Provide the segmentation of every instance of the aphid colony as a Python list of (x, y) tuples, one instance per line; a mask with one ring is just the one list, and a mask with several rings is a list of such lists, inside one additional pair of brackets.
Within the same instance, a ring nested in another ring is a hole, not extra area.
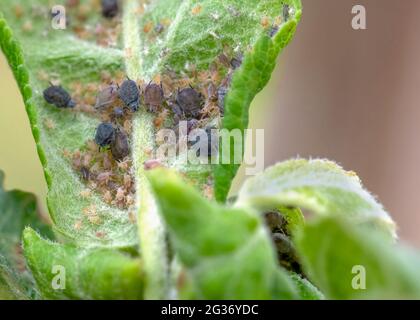
[(276, 211), (273, 211), (264, 213), (264, 217), (265, 223), (268, 228), (271, 232), (273, 242), (276, 249), (278, 258), (279, 264), (288, 270), (295, 272), (299, 274), (303, 274), (300, 264), (297, 258), (297, 254), (294, 245), (290, 239), (290, 235), (287, 228), (287, 223), (288, 223), (281, 213)]
[[(126, 78), (118, 84), (112, 82), (100, 88), (91, 84), (85, 86), (70, 84), (77, 92), (77, 98), (73, 100), (69, 93), (61, 86), (52, 84), (44, 90), (43, 95), (46, 102), (60, 109), (70, 109), (76, 111), (84, 111), (100, 117), (101, 121), (94, 134), (87, 142), (85, 150), (80, 150), (66, 155), (72, 160), (73, 167), (80, 175), (81, 179), (87, 183), (90, 190), (94, 190), (102, 194), (105, 202), (125, 209), (134, 203), (134, 187), (131, 174), (130, 146), (131, 118), (141, 107), (155, 115), (154, 125), (158, 128), (168, 121), (176, 127), (179, 120), (187, 120), (189, 131), (200, 126), (209, 116), (206, 112), (206, 107), (212, 98), (192, 87), (179, 88), (169, 95), (165, 95), (163, 85), (152, 82), (144, 85), (139, 85), (133, 80)], [(161, 165), (160, 161), (151, 159), (144, 164), (147, 170)], [(91, 97), (92, 90), (97, 92), (95, 102)], [(110, 75), (103, 76), (103, 81), (110, 81)], [(216, 152), (209, 142), (209, 153)], [(54, 129), (50, 119), (48, 127)], [(214, 102), (217, 106), (217, 93)], [(82, 196), (86, 196), (90, 192), (85, 192)], [(211, 131), (208, 127), (205, 131)], [(90, 110), (89, 104), (93, 105)], [(85, 87), (84, 91), (80, 87)]]
[[(142, 92), (136, 82), (130, 79), (126, 79), (120, 86), (112, 83), (101, 90), (97, 95), (95, 106), (95, 110), (100, 113), (106, 113), (111, 121), (103, 122), (97, 129), (95, 138), (95, 142), (101, 147), (110, 147), (115, 160), (121, 160), (128, 155), (128, 139), (124, 129), (119, 126), (119, 119), (123, 119), (139, 110), (141, 104), (150, 112), (159, 114), (160, 110), (164, 104), (173, 112), (176, 124), (180, 120), (188, 120), (189, 125), (193, 127), (197, 127), (197, 119), (201, 119), (205, 103), (205, 99), (204, 95), (192, 87), (178, 89), (174, 99), (166, 99), (162, 85), (151, 83), (147, 84)], [(74, 108), (76, 104), (72, 99), (69, 93), (61, 86), (51, 84), (43, 93), (44, 99), (50, 104), (54, 105), (59, 108)], [(221, 86), (216, 95), (220, 105), (222, 104), (227, 90), (226, 86)]]

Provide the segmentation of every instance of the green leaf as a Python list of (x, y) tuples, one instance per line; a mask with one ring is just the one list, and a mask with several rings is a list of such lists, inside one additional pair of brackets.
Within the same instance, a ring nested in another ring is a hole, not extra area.
[[(49, 186), (49, 205), (57, 230), (65, 236), (81, 243), (98, 243), (116, 246), (132, 245), (135, 241), (134, 228), (123, 213), (104, 204), (98, 196), (89, 200), (80, 200), (79, 195), (84, 187), (78, 176), (70, 167), (68, 161), (62, 157), (63, 149), (71, 151), (82, 148), (87, 138), (91, 137), (98, 123), (97, 119), (88, 116), (57, 111), (42, 100), (41, 93), (47, 81), (39, 81), (37, 75), (41, 71), (55, 73), (65, 87), (77, 78), (84, 82), (100, 82), (99, 75), (101, 71), (125, 70), (130, 77), (147, 81), (164, 73), (169, 69), (180, 75), (190, 71), (186, 66), (193, 66), (198, 71), (208, 70), (210, 64), (215, 62), (223, 51), (233, 54), (234, 49), (245, 54), (243, 65), (234, 75), (230, 92), (226, 98), (224, 127), (228, 129), (238, 128), (243, 130), (247, 125), (247, 109), (254, 96), (266, 84), (274, 67), (277, 55), (290, 39), (301, 13), (300, 1), (295, 0), (231, 1), (196, 1), (190, 0), (156, 1), (143, 8), (137, 8), (137, 2), (130, 0), (125, 1), (123, 21), (123, 44), (115, 47), (99, 47), (92, 39), (82, 40), (74, 36), (73, 30), (52, 30), (50, 19), (44, 19), (50, 9), (48, 1), (30, 1), (21, 0), (2, 4), (3, 17), (0, 23), (0, 41), (22, 91), (40, 156)], [(80, 231), (74, 230), (73, 226), (80, 218), (80, 212), (92, 203), (96, 204), (106, 222), (102, 229), (110, 236), (105, 240), (95, 237), (98, 227), (87, 227)], [(150, 116), (142, 113), (135, 121), (133, 144), (145, 142), (138, 136), (150, 134), (151, 128)], [(281, 22), (284, 4), (290, 5), (291, 15), (290, 20), (281, 23), (277, 34), (272, 38), (267, 37), (268, 28)], [(98, 7), (93, 7), (84, 24), (89, 27), (102, 22)], [(166, 23), (163, 33), (157, 34), (154, 30), (145, 32), (159, 23)], [(47, 130), (45, 124), (46, 119), (54, 121), (59, 130)], [(78, 23), (77, 16), (69, 9), (71, 27)], [(216, 185), (220, 189), (227, 179), (222, 181), (219, 174)], [(17, 7), (23, 10), (23, 17), (17, 16)], [(30, 23), (32, 30), (25, 30), (24, 23)], [(124, 55), (123, 48), (129, 49), (131, 53)], [(206, 83), (194, 83), (194, 79), (189, 80), (199, 87)], [(208, 169), (194, 169), (208, 174)], [(116, 232), (110, 225), (119, 226)], [(229, 179), (233, 178), (234, 169), (229, 175)], [(88, 1), (81, 1), (83, 5), (88, 6)], [(226, 74), (226, 67), (220, 74)], [(224, 192), (218, 192), (221, 198)]]
[[(62, 238), (82, 244), (125, 247), (137, 244), (136, 226), (128, 220), (128, 213), (107, 205), (99, 194), (94, 193), (88, 198), (81, 197), (81, 192), (87, 188), (81, 177), (80, 173), (73, 170), (71, 161), (65, 157), (65, 153), (85, 148), (86, 141), (92, 138), (99, 120), (84, 113), (66, 112), (47, 104), (42, 97), (42, 92), (48, 85), (48, 80), (39, 77), (43, 73), (50, 75), (50, 79), (58, 79), (67, 90), (71, 82), (79, 81), (83, 84), (95, 82), (100, 83), (100, 72), (105, 70), (113, 73), (118, 70), (122, 70), (124, 64), (122, 51), (114, 48), (102, 48), (93, 43), (76, 38), (70, 30), (55, 30), (51, 28), (50, 9), (50, 1), (22, 1), (2, 2), (0, 17), (0, 45), (14, 74), (23, 97), (40, 159), (42, 163), (49, 191), (47, 201), (55, 232)], [(99, 225), (87, 223), (82, 211), (93, 205), (104, 224)], [(81, 220), (85, 222), (81, 228), (74, 228)], [(48, 123), (54, 123), (55, 129), (48, 129)], [(16, 10), (23, 10), (22, 17), (16, 14)], [(106, 234), (105, 238), (98, 237), (97, 233)], [(25, 23), (32, 28), (25, 32)]]
[[(285, 48), (292, 38), (302, 13), (302, 7), (300, 1), (290, 0), (292, 1), (272, 1), (266, 6), (261, 4), (261, 7), (270, 8), (270, 15), (278, 15), (283, 9), (283, 5), (289, 5), (293, 13), (288, 21), (282, 24), (279, 30), (275, 36), (271, 38), (265, 33), (258, 38), (252, 50), (247, 51), (241, 68), (233, 75), (231, 87), (225, 99), (225, 114), (222, 125), (223, 129), (232, 130), (239, 129), (242, 133), (242, 137), (245, 137), (244, 130), (248, 127), (249, 107), (256, 94), (263, 89), (269, 80), (275, 67), (276, 60), (281, 51)], [(231, 185), (231, 181), (235, 176), (240, 164), (233, 161), (236, 150), (244, 150), (244, 142), (235, 140), (226, 145), (222, 145), (221, 156), (225, 153), (230, 155), (230, 164), (223, 164), (214, 166), (215, 184), (215, 195), (217, 200), (221, 201), (225, 201)], [(245, 3), (262, 3), (262, 1), (249, 1)], [(227, 147), (227, 151), (222, 150)]]
[(28, 228), (24, 230), (23, 242), (25, 257), (43, 297), (47, 299), (143, 299), (143, 280), (140, 260), (113, 249), (104, 248), (88, 249), (79, 248), (73, 245), (64, 245), (42, 239), (33, 229)]
[(395, 224), (383, 208), (370, 193), (363, 188), (360, 180), (355, 173), (346, 171), (333, 162), (322, 160), (310, 160), (298, 159), (280, 163), (247, 180), (240, 190), (236, 206), (250, 206), (262, 211), (285, 206), (297, 207), (309, 210), (320, 215), (344, 215), (359, 223), (368, 223), (379, 227), (389, 233), (395, 236)]
[(21, 253), (21, 235), (25, 226), (30, 226), (47, 236), (51, 237), (52, 233), (49, 226), (42, 222), (37, 214), (35, 195), (17, 190), (7, 191), (3, 189), (4, 172), (0, 171), (0, 299), (4, 299), (8, 298), (15, 299), (25, 299), (37, 297), (37, 293), (33, 287), (33, 281), (30, 274), (26, 270), (24, 259)]
[[(113, 79), (121, 80), (121, 74), (143, 83), (162, 80), (167, 96), (174, 95), (178, 87), (191, 85), (205, 93), (211, 80), (218, 88), (232, 70), (219, 62), (222, 52), (230, 59), (243, 52), (244, 56), (242, 66), (233, 72), (231, 85), (226, 99), (224, 120), (210, 117), (209, 123), (223, 123), (223, 128), (243, 130), (247, 125), (249, 104), (270, 78), (277, 55), (290, 39), (301, 14), (301, 5), (299, 0), (273, 0), (251, 1), (229, 0), (157, 0), (146, 4), (135, 0), (120, 1), (123, 13), (115, 21), (115, 28), (100, 15), (99, 1), (82, 0), (76, 7), (66, 6), (70, 26), (65, 30), (56, 30), (51, 27), (51, 2), (47, 0), (18, 0), (2, 3), (0, 19), (0, 45), (14, 73), (23, 97), (49, 189), (47, 201), (55, 232), (63, 240), (80, 246), (122, 248), (131, 248), (140, 243), (147, 283), (146, 296), (152, 298), (166, 297), (167, 270), (165, 232), (156, 209), (156, 203), (146, 179), (143, 164), (150, 156), (147, 151), (156, 148), (155, 139), (154, 115), (142, 109), (133, 118), (130, 138), (133, 180), (136, 190), (134, 207), (127, 210), (106, 203), (101, 192), (92, 191), (89, 197), (80, 197), (88, 187), (65, 154), (86, 150), (86, 142), (93, 137), (100, 118), (89, 113), (58, 110), (45, 102), (41, 93), (48, 85), (45, 73), (51, 79), (59, 80), (66, 89), (78, 87), (88, 91), (93, 84), (93, 91), (108, 82), (101, 76), (107, 70)], [(223, 200), (236, 170), (236, 165), (213, 168), (209, 165), (186, 165), (177, 159), (169, 159), (167, 164), (188, 176), (197, 186), (214, 193), (219, 200)], [(101, 32), (101, 27), (113, 34), (122, 33), (109, 44), (104, 46), (95, 32)], [(279, 31), (271, 39), (268, 34), (272, 25), (278, 25)], [(95, 224), (83, 212), (95, 210)], [(283, 14), (286, 3), (290, 7), (287, 22)], [(130, 218), (132, 211), (138, 218), (138, 223), (133, 223)], [(164, 28), (161, 32), (155, 31), (158, 24)], [(54, 4), (65, 4), (64, 0), (60, 0)]]
[(184, 289), (181, 281), (180, 289), (181, 293), (185, 290), (189, 292), (189, 298), (202, 299), (251, 299), (290, 298), (297, 297), (292, 284), (286, 273), (277, 266), (275, 255), (267, 231), (263, 226), (260, 217), (251, 210), (226, 208), (206, 200), (193, 188), (187, 185), (173, 172), (162, 169), (157, 169), (150, 172), (149, 178), (155, 194), (159, 195), (158, 200), (159, 208), (173, 241), (175, 251), (187, 269), (189, 278), (193, 281)]
[(322, 300), (324, 299), (324, 295), (311, 283), (306, 279), (294, 273), (291, 273), (290, 276), (291, 278), (294, 282), (297, 288), (300, 299), (305, 300)]
[[(420, 283), (419, 279), (420, 261), (420, 254), (400, 245), (393, 244), (382, 234), (363, 227), (357, 226), (347, 219), (327, 217), (329, 218), (320, 218), (309, 224), (299, 232), (296, 240), (298, 249), (304, 266), (309, 276), (329, 299), (420, 299)], [(361, 277), (365, 276), (365, 287)]]

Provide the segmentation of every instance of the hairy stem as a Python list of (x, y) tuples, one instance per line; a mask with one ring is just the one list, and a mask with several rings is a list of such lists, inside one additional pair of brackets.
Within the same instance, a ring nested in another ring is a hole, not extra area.
[[(167, 297), (168, 287), (168, 271), (167, 250), (165, 238), (165, 230), (157, 209), (156, 203), (145, 174), (143, 164), (148, 158), (147, 152), (153, 149), (154, 143), (154, 134), (153, 117), (142, 109), (136, 115), (133, 122), (132, 150), (136, 182), (136, 202), (140, 249), (144, 265), (145, 278), (145, 299), (163, 299)], [(141, 46), (140, 33), (137, 16), (138, 12), (139, 1), (133, 0), (126, 0), (124, 6), (123, 26), (125, 50), (127, 56), (126, 61), (126, 68), (128, 77), (137, 80), (141, 78), (141, 65), (140, 52)]]

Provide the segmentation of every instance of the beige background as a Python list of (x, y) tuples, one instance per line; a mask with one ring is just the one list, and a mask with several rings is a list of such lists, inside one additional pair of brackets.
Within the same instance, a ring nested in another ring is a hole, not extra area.
[[(420, 28), (420, 0), (359, 0), (304, 0), (303, 19), (294, 40), (280, 60), (274, 76), (268, 87), (257, 97), (252, 110), (253, 127), (266, 129), (266, 165), (298, 155), (309, 157), (325, 157), (336, 160), (346, 168), (357, 171), (364, 183), (380, 200), (392, 214), (399, 225), (401, 238), (420, 247), (420, 213), (418, 208), (420, 201), (420, 149), (419, 145), (420, 93), (420, 39), (418, 35)], [(1, 55), (0, 65), (0, 167), (7, 172), (6, 185), (10, 188), (15, 187), (34, 192), (41, 198), (45, 199), (45, 184), (26, 116), (17, 87)], [(367, 10), (368, 30), (354, 31), (351, 27), (351, 9), (354, 4), (364, 4)]]

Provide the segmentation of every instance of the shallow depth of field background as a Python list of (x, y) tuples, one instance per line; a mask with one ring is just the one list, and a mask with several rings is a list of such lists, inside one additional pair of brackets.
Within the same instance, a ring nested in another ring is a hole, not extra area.
[[(398, 223), (401, 239), (420, 247), (420, 140), (420, 39), (417, 34), (420, 29), (420, 0), (339, 0), (303, 0), (304, 8), (303, 18), (294, 40), (282, 56), (270, 84), (254, 101), (251, 114), (253, 128), (265, 128), (265, 156), (267, 165), (299, 155), (303, 157), (323, 157), (335, 160), (348, 169), (356, 170), (366, 187), (377, 196)], [(42, 171), (19, 92), (3, 56), (0, 54), (0, 168), (6, 172), (6, 188), (18, 188), (36, 193), (44, 211), (46, 190)], [(366, 5), (368, 30), (356, 31), (351, 28), (351, 7), (356, 4)]]

